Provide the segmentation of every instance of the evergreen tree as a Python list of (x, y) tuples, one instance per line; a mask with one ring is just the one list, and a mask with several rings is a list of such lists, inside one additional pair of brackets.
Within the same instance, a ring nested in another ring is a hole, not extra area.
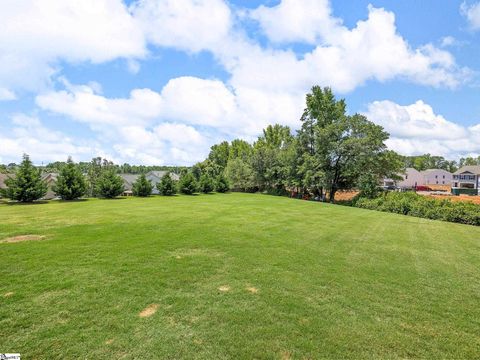
[(96, 192), (100, 197), (109, 198), (113, 198), (118, 196), (122, 194), (124, 190), (124, 186), (122, 178), (116, 174), (114, 169), (109, 169), (104, 171), (98, 179), (96, 186)]
[(204, 193), (206, 194), (211, 193), (214, 189), (214, 185), (215, 185), (211, 177), (206, 174), (202, 174), (204, 175), (201, 175), (199, 183), (199, 190)]
[(194, 176), (191, 172), (187, 172), (181, 176), (179, 183), (179, 191), (183, 194), (190, 195), (196, 192), (197, 188), (197, 186), (196, 181)]
[(215, 187), (215, 191), (219, 193), (223, 193), (228, 192), (230, 188), (229, 183), (225, 176), (223, 175), (219, 175), (216, 180)]
[(55, 194), (64, 200), (73, 200), (78, 198), (84, 195), (87, 189), (87, 185), (84, 177), (78, 168), (69, 156), (66, 165), (61, 168), (59, 175), (55, 184), (52, 188)]
[(150, 181), (146, 179), (146, 178), (145, 174), (141, 174), (135, 182), (133, 183), (132, 190), (134, 196), (146, 197), (152, 194), (153, 187)]
[(157, 184), (157, 188), (160, 194), (161, 195), (166, 196), (170, 196), (175, 195), (176, 191), (176, 185), (174, 181), (171, 177), (170, 173), (166, 173), (161, 179), (161, 181)]
[(48, 188), (46, 183), (41, 179), (41, 171), (34, 167), (28, 155), (24, 154), (22, 163), (21, 163), (16, 172), (15, 177), (7, 179), (5, 182), (6, 188), (3, 194), (8, 198), (22, 202), (32, 202), (41, 198), (46, 195)]

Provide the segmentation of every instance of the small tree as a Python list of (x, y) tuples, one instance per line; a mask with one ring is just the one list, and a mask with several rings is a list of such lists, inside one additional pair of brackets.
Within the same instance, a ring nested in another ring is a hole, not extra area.
[(41, 179), (41, 171), (34, 167), (28, 155), (24, 153), (23, 160), (18, 169), (14, 178), (10, 178), (5, 181), (6, 188), (3, 193), (8, 198), (22, 202), (32, 202), (41, 198), (46, 195), (48, 188), (46, 183)]
[(215, 191), (219, 193), (224, 193), (229, 191), (230, 186), (228, 181), (224, 175), (219, 175), (216, 180), (215, 187)]
[(54, 193), (64, 200), (73, 200), (78, 198), (84, 195), (87, 189), (86, 181), (84, 177), (80, 171), (75, 165), (71, 158), (69, 157), (65, 166), (62, 167), (56, 182), (52, 189)]
[(190, 195), (196, 192), (197, 188), (197, 186), (196, 181), (194, 175), (190, 172), (185, 173), (187, 174), (182, 175), (179, 181), (179, 191), (183, 194)]
[(360, 191), (360, 196), (372, 199), (377, 197), (381, 190), (379, 186), (379, 180), (378, 176), (372, 173), (364, 173), (359, 178), (358, 187)]
[(174, 181), (171, 177), (170, 173), (166, 173), (161, 179), (161, 181), (157, 184), (157, 188), (160, 194), (161, 195), (166, 196), (170, 196), (175, 195), (176, 191), (176, 185)]
[(145, 174), (141, 174), (137, 180), (133, 183), (132, 190), (134, 196), (146, 197), (152, 194), (153, 187), (150, 181), (146, 178)]
[(228, 161), (226, 169), (226, 174), (230, 183), (232, 187), (235, 191), (241, 191), (245, 192), (250, 191), (254, 188), (254, 175), (251, 166), (240, 158), (236, 158)]
[(122, 194), (124, 190), (124, 186), (123, 181), (121, 177), (117, 175), (113, 169), (108, 170), (104, 171), (98, 180), (96, 187), (96, 193), (100, 196), (106, 198), (113, 198), (118, 196)]
[(215, 185), (211, 177), (206, 174), (204, 174), (200, 177), (199, 186), (199, 190), (204, 193), (206, 194), (211, 193), (214, 189)]

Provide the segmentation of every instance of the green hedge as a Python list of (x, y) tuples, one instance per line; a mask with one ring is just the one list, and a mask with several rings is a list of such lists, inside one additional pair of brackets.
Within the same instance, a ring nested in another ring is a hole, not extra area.
[(469, 202), (455, 202), (448, 199), (436, 199), (411, 193), (388, 192), (383, 194), (376, 198), (370, 199), (360, 197), (355, 199), (351, 204), (356, 207), (368, 209), (401, 214), (424, 218), (474, 225), (480, 225), (480, 206)]

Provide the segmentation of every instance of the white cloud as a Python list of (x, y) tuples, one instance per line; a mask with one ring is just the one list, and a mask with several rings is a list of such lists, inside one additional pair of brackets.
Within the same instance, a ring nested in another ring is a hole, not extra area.
[(462, 156), (474, 154), (480, 154), (480, 124), (469, 128), (457, 124), (447, 120), (442, 116), (435, 113), (432, 107), (420, 100), (413, 104), (404, 106), (386, 100), (384, 101), (376, 101), (370, 104), (365, 115), (372, 121), (384, 127), (391, 137), (387, 142), (388, 146), (402, 154), (409, 155), (415, 155), (427, 153), (444, 156), (448, 159), (453, 159)]
[(480, 2), (472, 3), (474, 4), (469, 5), (465, 2), (464, 1), (461, 5), (460, 10), (461, 14), (466, 17), (467, 20), (469, 25), (472, 30), (479, 30), (480, 28)]
[(17, 99), (16, 94), (12, 91), (6, 88), (1, 88), (0, 86), (0, 101), (8, 101), (15, 100)]
[[(351, 30), (342, 25), (342, 20), (332, 17), (330, 1), (296, 0), (283, 0), (279, 5), (270, 8), (262, 6), (251, 12), (251, 16), (258, 21), (268, 37), (275, 42), (303, 42), (316, 45), (315, 49), (299, 58), (295, 54), (285, 51), (269, 54), (261, 54), (247, 55), (245, 59), (240, 60), (240, 66), (234, 70), (233, 78), (239, 77), (238, 72), (249, 75), (248, 80), (258, 78), (261, 86), (269, 83), (273, 86), (287, 86), (293, 82), (304, 87), (313, 83), (331, 86), (337, 91), (348, 92), (372, 79), (384, 81), (396, 78), (403, 78), (422, 85), (455, 87), (467, 80), (470, 70), (459, 68), (450, 52), (434, 47), (431, 43), (414, 50), (404, 38), (397, 33), (394, 14), (381, 8), (369, 7), (368, 19), (360, 21)], [(267, 68), (280, 75), (280, 78), (260, 75)], [(289, 73), (290, 77), (284, 80), (285, 75)], [(259, 67), (254, 66), (259, 63)]]
[(44, 86), (58, 69), (58, 61), (63, 60), (74, 63), (87, 61), (94, 63), (100, 63), (122, 57), (143, 57), (146, 53), (144, 35), (138, 24), (121, 0), (88, 0), (76, 1), (54, 0), (8, 0), (1, 3), (0, 22), (2, 29), (0, 36), (0, 84), (11, 87), (22, 87), (32, 90)]
[(230, 31), (231, 23), (231, 10), (223, 0), (141, 0), (132, 5), (130, 9), (139, 23), (149, 42), (159, 46), (171, 47), (192, 52), (198, 52), (202, 50), (209, 50), (218, 47)]
[(88, 142), (75, 140), (58, 131), (47, 128), (42, 124), (38, 118), (19, 113), (12, 116), (11, 121), (13, 128), (8, 132), (4, 131), (0, 132), (0, 158), (4, 163), (15, 162), (19, 162), (23, 153), (29, 154), (34, 162), (43, 161), (65, 161), (68, 155), (72, 156), (76, 161), (88, 158), (93, 154), (97, 154), (100, 156), (112, 157), (105, 153), (97, 143), (93, 141)]

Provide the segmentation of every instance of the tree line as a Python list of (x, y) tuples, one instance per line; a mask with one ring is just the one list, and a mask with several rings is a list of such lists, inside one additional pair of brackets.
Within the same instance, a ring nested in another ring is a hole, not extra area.
[[(294, 132), (287, 126), (277, 124), (268, 126), (253, 144), (241, 139), (236, 139), (230, 142), (224, 141), (211, 147), (208, 157), (190, 168), (184, 167), (168, 168), (181, 175), (178, 184), (158, 184), (160, 193), (170, 195), (178, 191), (185, 194), (200, 192), (208, 193), (213, 191), (224, 192), (228, 190), (250, 192), (260, 191), (275, 194), (288, 194), (300, 197), (314, 198), (318, 200), (334, 202), (337, 191), (355, 188), (360, 190), (363, 196), (374, 198), (378, 193), (380, 180), (385, 177), (396, 179), (405, 167), (413, 167), (419, 170), (439, 168), (454, 172), (458, 166), (480, 164), (480, 158), (462, 158), (459, 163), (428, 154), (417, 156), (402, 156), (387, 148), (385, 142), (389, 137), (389, 133), (360, 114), (347, 115), (345, 100), (336, 98), (331, 89), (314, 86), (306, 96), (306, 105), (300, 120), (302, 126)], [(68, 199), (84, 196), (111, 198), (123, 193), (123, 181), (117, 174), (122, 172), (142, 174), (134, 185), (134, 195), (143, 196), (151, 194), (153, 188), (144, 175), (147, 169), (164, 167), (136, 167), (126, 164), (119, 166), (98, 156), (88, 163), (58, 162), (47, 165), (47, 169), (57, 169), (60, 175), (54, 190), (61, 198)], [(9, 179), (5, 195), (11, 198), (31, 199), (44, 191), (44, 187), (38, 183), (38, 175), (32, 174), (46, 168), (34, 169), (27, 155), (20, 166), (16, 166), (17, 180)], [(31, 181), (38, 184), (23, 192), (33, 195), (15, 195)], [(25, 174), (30, 174), (30, 181), (25, 181)], [(11, 164), (3, 168), (8, 170)], [(164, 185), (170, 190), (164, 191)]]
[[(64, 200), (75, 200), (85, 196), (111, 199), (121, 195), (125, 192), (124, 182), (121, 176), (117, 174), (116, 169), (106, 160), (93, 159), (91, 165), (86, 174), (82, 173), (81, 168), (69, 158), (61, 168), (52, 190), (58, 197)], [(5, 180), (6, 189), (1, 189), (0, 195), (19, 202), (31, 202), (41, 199), (47, 194), (48, 188), (47, 184), (42, 177), (42, 169), (34, 166), (28, 155), (24, 154), (21, 164), (17, 166), (14, 175), (9, 177)], [(191, 172), (183, 169), (178, 182), (173, 180), (170, 172), (166, 172), (156, 186), (160, 195), (171, 196), (179, 192), (188, 195), (198, 192), (209, 193), (215, 191), (223, 193), (229, 191), (229, 185), (226, 179), (221, 175), (214, 179), (204, 174), (197, 180)], [(154, 186), (143, 172), (132, 185), (132, 192), (134, 196), (144, 197), (152, 195)]]

